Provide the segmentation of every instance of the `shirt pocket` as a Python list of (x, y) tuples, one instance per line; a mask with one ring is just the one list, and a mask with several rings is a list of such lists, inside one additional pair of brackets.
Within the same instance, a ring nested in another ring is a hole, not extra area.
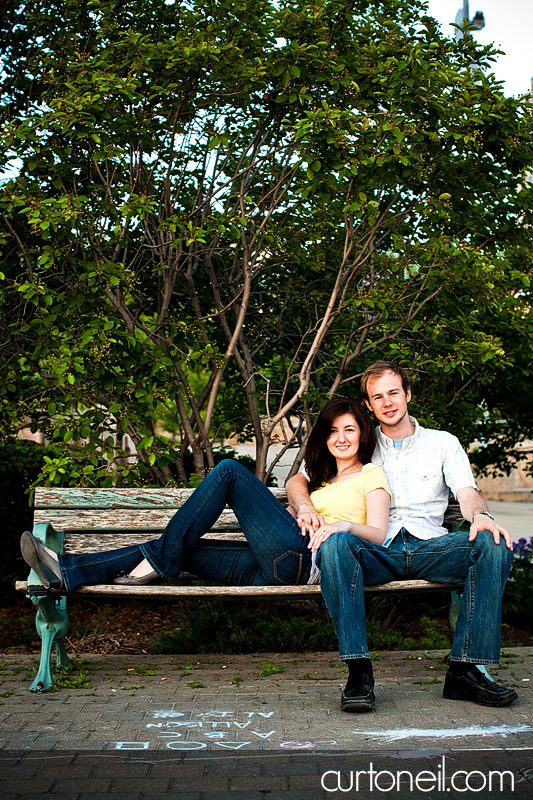
[(433, 468), (425, 468), (422, 463), (415, 469), (410, 477), (410, 491), (415, 501), (420, 503), (432, 501), (441, 498), (446, 490), (443, 474), (441, 470), (437, 471)]

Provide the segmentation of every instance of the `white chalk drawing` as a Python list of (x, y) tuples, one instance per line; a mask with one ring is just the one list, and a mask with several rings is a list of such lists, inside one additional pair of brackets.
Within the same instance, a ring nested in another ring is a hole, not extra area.
[[(171, 709), (159, 709), (151, 712), (152, 720), (145, 725), (146, 730), (156, 734), (156, 742), (115, 742), (116, 749), (147, 749), (151, 746), (157, 746), (157, 741), (172, 750), (189, 750), (204, 749), (209, 746), (231, 749), (239, 749), (253, 745), (254, 741), (250, 736), (269, 741), (275, 733), (275, 729), (261, 731), (258, 723), (263, 719), (270, 719), (275, 712), (269, 711), (247, 711), (211, 710), (200, 712), (182, 712)], [(246, 740), (239, 739), (243, 731), (246, 731)], [(195, 740), (187, 738), (190, 734)], [(248, 729), (253, 725), (253, 731)]]
[(115, 744), (115, 749), (120, 750), (144, 750), (149, 749), (150, 742), (140, 741), (116, 741)]
[(159, 710), (152, 712), (155, 719), (160, 718), (168, 718), (183, 717), (185, 713), (172, 710)]
[[(272, 737), (276, 734), (276, 729), (261, 730), (263, 720), (271, 720), (274, 711), (250, 711), (212, 710), (197, 712), (183, 712), (172, 709), (159, 709), (151, 711), (152, 721), (146, 722), (144, 727), (147, 733), (155, 734), (155, 741), (114, 742), (116, 749), (147, 749), (157, 746), (179, 751), (198, 750), (217, 747), (238, 750), (248, 747), (258, 747), (258, 740), (272, 742)], [(318, 745), (337, 745), (336, 741), (284, 741), (276, 744), (277, 747), (294, 750), (312, 750)], [(381, 732), (382, 737), (387, 732)]]
[(199, 712), (194, 715), (201, 719), (211, 717), (216, 717), (222, 719), (229, 718), (233, 719), (237, 715), (250, 718), (254, 716), (260, 716), (264, 718), (269, 718), (275, 713), (272, 711), (268, 712), (242, 711), (237, 712), (233, 711), (211, 710), (213, 711)]
[(166, 743), (166, 747), (170, 749), (183, 751), (204, 749), (209, 745), (205, 742), (190, 741), (178, 742), (174, 741)]
[(285, 741), (280, 744), (280, 747), (286, 749), (295, 749), (299, 750), (303, 749), (307, 750), (308, 749), (314, 749), (314, 743), (310, 741), (301, 742), (299, 741)]
[(232, 742), (215, 742), (218, 746), (230, 749), (239, 749), (247, 745), (251, 744), (253, 743), (249, 741), (243, 742), (234, 741)]
[(303, 750), (310, 750), (314, 749), (318, 745), (337, 745), (337, 740), (321, 740), (319, 741), (287, 741), (281, 742), (279, 746), (284, 749)]
[(421, 729), (410, 728), (386, 730), (375, 730), (371, 731), (359, 730), (355, 730), (352, 732), (362, 735), (375, 737), (383, 740), (389, 742), (405, 739), (416, 738), (427, 738), (440, 739), (463, 736), (463, 737), (474, 736), (478, 737), (485, 736), (503, 736), (504, 738), (511, 734), (513, 734), (533, 731), (533, 726), (523, 724), (521, 725), (503, 725), (481, 726), (473, 726), (461, 728), (439, 729)]

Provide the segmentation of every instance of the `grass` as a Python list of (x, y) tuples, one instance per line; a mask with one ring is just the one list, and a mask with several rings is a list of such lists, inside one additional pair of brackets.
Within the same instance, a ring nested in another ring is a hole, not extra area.
[(54, 684), (49, 687), (47, 691), (53, 693), (62, 688), (75, 689), (84, 689), (89, 688), (89, 684), (88, 671), (83, 663), (77, 660), (73, 660), (69, 665), (54, 669)]
[(136, 675), (142, 677), (155, 675), (155, 671), (159, 669), (159, 666), (154, 664), (155, 665), (149, 665), (146, 667), (137, 666), (131, 667), (124, 666), (127, 672), (132, 672)]
[(267, 677), (273, 674), (282, 672), (284, 669), (284, 667), (280, 665), (273, 665), (269, 660), (265, 660), (264, 666), (260, 673), (261, 677)]

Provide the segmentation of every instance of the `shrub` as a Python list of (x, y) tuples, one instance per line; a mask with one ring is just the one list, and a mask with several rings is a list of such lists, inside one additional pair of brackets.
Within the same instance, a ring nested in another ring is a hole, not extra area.
[(504, 614), (514, 615), (519, 613), (521, 622), (533, 623), (533, 537), (528, 541), (522, 537), (514, 546), (514, 556), (508, 581), (504, 593), (502, 606)]
[(326, 650), (337, 647), (337, 641), (332, 624), (321, 620), (310, 620), (294, 616), (284, 618), (270, 615), (260, 609), (252, 610), (244, 609), (240, 603), (227, 604), (223, 610), (210, 603), (194, 606), (186, 615), (176, 611), (181, 627), (173, 633), (156, 633), (150, 645), (150, 651), (156, 653), (202, 653), (209, 652), (242, 653), (260, 651)]
[(33, 528), (33, 513), (30, 504), (29, 490), (42, 468), (45, 456), (56, 456), (56, 451), (51, 448), (42, 446), (30, 441), (12, 438), (0, 439), (0, 521), (4, 551), (3, 568), (1, 578), (4, 590), (3, 597), (9, 596), (15, 580), (26, 576), (28, 571), (20, 556), (18, 541), (22, 531)]

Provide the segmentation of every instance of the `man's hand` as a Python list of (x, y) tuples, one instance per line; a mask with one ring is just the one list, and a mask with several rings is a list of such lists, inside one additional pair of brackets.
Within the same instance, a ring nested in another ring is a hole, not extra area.
[(311, 504), (300, 505), (297, 511), (296, 520), (303, 536), (315, 534), (314, 533), (325, 525), (325, 521), (322, 515), (317, 512)]
[(456, 496), (461, 508), (461, 512), (466, 520), (472, 520), (470, 528), (469, 541), (474, 541), (479, 531), (486, 530), (492, 533), (495, 543), (500, 545), (500, 538), (503, 538), (508, 549), (513, 550), (513, 543), (509, 532), (485, 514), (475, 513), (479, 511), (488, 511), (488, 507), (485, 501), (473, 487), (465, 487), (457, 491)]
[(341, 520), (336, 522), (328, 524), (324, 524), (315, 531), (310, 533), (310, 541), (308, 546), (314, 553), (318, 550), (322, 543), (332, 535), (339, 532), (350, 532), (351, 524), (349, 521)]
[(513, 550), (513, 544), (511, 536), (508, 530), (504, 528), (484, 514), (477, 514), (471, 524), (470, 528), (469, 541), (474, 541), (479, 531), (484, 530), (490, 531), (492, 534), (496, 544), (500, 544), (500, 539), (502, 536), (508, 549)]

